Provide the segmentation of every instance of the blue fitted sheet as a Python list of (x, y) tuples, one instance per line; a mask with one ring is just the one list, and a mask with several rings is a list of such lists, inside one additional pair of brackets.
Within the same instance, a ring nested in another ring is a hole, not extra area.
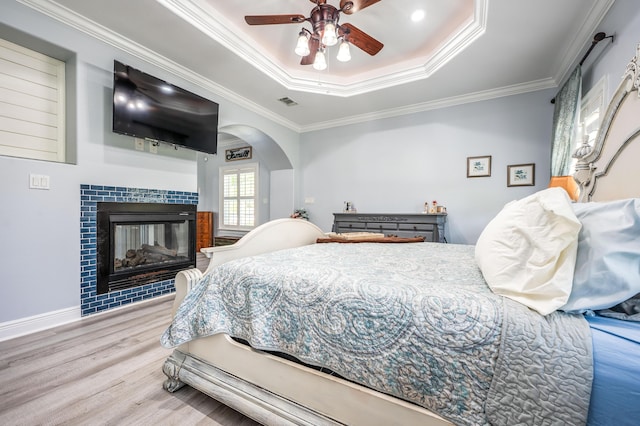
[(589, 413), (588, 425), (597, 426), (613, 425), (618, 426), (626, 425), (633, 426), (640, 424), (640, 322), (623, 321), (618, 319), (596, 316), (586, 316), (591, 328), (593, 340), (594, 376)]

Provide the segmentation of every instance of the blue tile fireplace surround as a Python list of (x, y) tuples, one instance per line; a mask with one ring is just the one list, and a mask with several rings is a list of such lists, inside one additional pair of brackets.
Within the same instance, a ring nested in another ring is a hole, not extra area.
[(198, 193), (190, 192), (118, 187), (82, 184), (80, 188), (81, 204), (80, 220), (81, 256), (80, 260), (81, 282), (81, 309), (82, 317), (110, 309), (159, 296), (174, 291), (174, 279), (159, 281), (121, 290), (114, 291), (104, 294), (97, 293), (97, 202), (185, 204), (198, 205)]

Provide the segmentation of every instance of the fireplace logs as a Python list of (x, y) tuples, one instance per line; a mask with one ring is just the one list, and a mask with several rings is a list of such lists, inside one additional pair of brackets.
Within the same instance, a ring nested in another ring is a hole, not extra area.
[(142, 244), (141, 248), (136, 250), (132, 249), (127, 250), (124, 260), (116, 258), (114, 262), (114, 268), (115, 270), (157, 263), (168, 262), (184, 259), (189, 260), (184, 256), (178, 256), (176, 250), (172, 250), (160, 245), (156, 242), (154, 245)]

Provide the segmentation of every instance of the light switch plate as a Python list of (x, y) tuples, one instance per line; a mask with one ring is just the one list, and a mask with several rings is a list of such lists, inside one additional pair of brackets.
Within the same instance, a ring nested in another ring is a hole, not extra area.
[(29, 189), (41, 189), (46, 190), (50, 189), (50, 176), (46, 175), (36, 174), (29, 174)]

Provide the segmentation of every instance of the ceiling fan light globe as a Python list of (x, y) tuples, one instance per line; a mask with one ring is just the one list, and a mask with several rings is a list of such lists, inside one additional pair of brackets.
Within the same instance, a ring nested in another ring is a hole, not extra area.
[(342, 62), (347, 62), (351, 59), (349, 43), (346, 41), (342, 41), (339, 48), (338, 53), (336, 59)]
[(309, 40), (305, 33), (301, 33), (298, 38), (295, 50), (295, 53), (300, 56), (305, 56), (309, 55), (310, 51), (309, 46)]
[(313, 68), (319, 71), (325, 70), (327, 68), (327, 64), (325, 54), (320, 48), (316, 54), (315, 59), (313, 64)]
[(322, 39), (322, 44), (328, 46), (332, 46), (337, 44), (338, 40), (337, 36), (336, 27), (332, 22), (325, 23), (324, 31)]

